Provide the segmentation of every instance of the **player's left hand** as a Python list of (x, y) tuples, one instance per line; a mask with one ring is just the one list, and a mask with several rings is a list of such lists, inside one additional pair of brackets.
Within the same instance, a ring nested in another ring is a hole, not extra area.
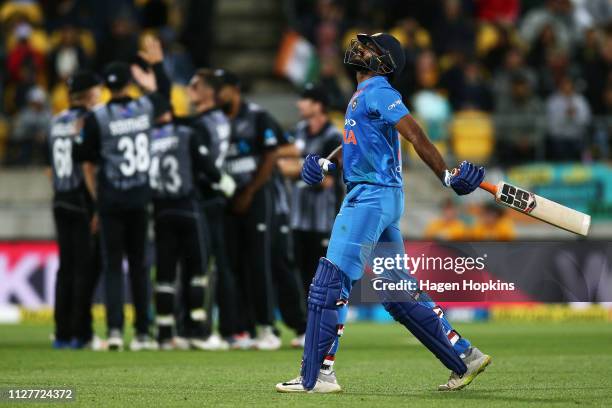
[(146, 35), (143, 39), (142, 43), (142, 47), (138, 54), (141, 58), (149, 64), (154, 65), (162, 62), (164, 58), (163, 51), (160, 40), (156, 37), (152, 35)]
[(324, 177), (324, 172), (331, 171), (335, 169), (335, 164), (328, 160), (320, 157), (319, 155), (313, 154), (309, 154), (305, 158), (301, 173), (301, 178), (309, 185), (315, 185), (321, 183)]
[(458, 168), (453, 169), (450, 173), (448, 170), (443, 181), (445, 185), (452, 188), (458, 195), (465, 195), (470, 193), (477, 189), (484, 178), (485, 174), (485, 169), (481, 166), (476, 167), (473, 163), (466, 161), (462, 161)]

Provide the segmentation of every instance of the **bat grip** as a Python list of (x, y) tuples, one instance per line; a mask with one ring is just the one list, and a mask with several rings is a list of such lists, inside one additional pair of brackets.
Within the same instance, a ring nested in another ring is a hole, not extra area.
[(326, 158), (328, 160), (333, 160), (337, 154), (341, 151), (343, 145), (341, 144), (335, 148)]
[(481, 188), (487, 191), (493, 195), (496, 195), (497, 191), (497, 187), (496, 185), (489, 182), (483, 181), (482, 183), (481, 181), (480, 188)]

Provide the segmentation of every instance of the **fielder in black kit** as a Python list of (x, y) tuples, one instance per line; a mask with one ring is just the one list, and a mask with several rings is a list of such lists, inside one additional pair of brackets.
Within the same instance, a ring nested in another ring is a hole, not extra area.
[[(243, 334), (235, 336), (233, 348), (248, 348), (253, 347), (269, 350), (279, 349), (281, 342), (274, 332), (274, 299), (271, 266), (272, 230), (274, 210), (274, 199), (270, 178), (276, 166), (276, 151), (279, 141), (277, 127), (272, 121), (268, 113), (256, 104), (246, 102), (242, 99), (239, 80), (235, 74), (218, 69), (215, 73), (222, 83), (218, 96), (220, 104), (231, 120), (231, 134), (230, 143), (225, 163), (225, 170), (236, 181), (237, 191), (230, 205), (226, 228), (228, 254), (237, 283), (242, 303), (238, 311), (240, 319), (238, 329)], [(251, 339), (258, 328), (256, 340)]]
[(183, 296), (186, 302), (184, 334), (192, 348), (208, 350), (209, 346), (212, 293), (214, 288), (208, 274), (207, 233), (206, 221), (200, 204), (197, 183), (204, 179), (211, 183), (218, 183), (220, 175), (211, 158), (201, 135), (192, 128), (173, 121), (170, 104), (162, 105), (155, 109), (156, 124), (152, 130), (150, 138), (151, 165), (149, 175), (153, 196), (155, 224), (155, 241), (157, 261), (157, 270), (155, 290), (156, 319), (159, 346), (163, 350), (172, 350), (178, 346), (174, 338), (175, 320), (174, 313), (178, 262), (182, 261), (184, 281)]
[(96, 228), (96, 221), (93, 216), (93, 208), (91, 199), (85, 185), (81, 168), (72, 162), (72, 146), (80, 133), (84, 117), (91, 108), (99, 101), (101, 80), (91, 71), (78, 71), (67, 80), (70, 99), (70, 107), (53, 117), (50, 128), (48, 143), (49, 153), (49, 175), (51, 176), (54, 193), (53, 200), (53, 212), (59, 249), (59, 268), (57, 272), (54, 309), (55, 331), (54, 348), (75, 348), (94, 347), (91, 310), (93, 292), (98, 279), (99, 268), (95, 265), (93, 232)]
[[(120, 351), (123, 347), (124, 306), (123, 255), (127, 256), (132, 297), (135, 313), (135, 335), (130, 345), (131, 350), (156, 349), (158, 344), (149, 336), (149, 302), (150, 278), (145, 265), (145, 252), (148, 223), (148, 205), (150, 201), (149, 179), (148, 175), (150, 162), (149, 149), (149, 134), (153, 125), (154, 111), (161, 101), (168, 98), (170, 86), (161, 66), (163, 57), (159, 42), (151, 37), (147, 37), (142, 55), (151, 66), (151, 72), (145, 76), (142, 69), (119, 62), (109, 64), (104, 71), (104, 82), (111, 92), (111, 101), (96, 109), (86, 118), (82, 134), (82, 142), (74, 152), (77, 161), (84, 162), (83, 169), (88, 188), (95, 200), (100, 219), (100, 241), (105, 287), (108, 334), (108, 349)], [(138, 81), (143, 88), (159, 87), (159, 92), (133, 99), (128, 96), (128, 86), (132, 78), (132, 72), (140, 72), (148, 82)]]
[(221, 178), (217, 184), (206, 180), (202, 183), (201, 202), (209, 230), (209, 250), (214, 262), (209, 272), (209, 285), (215, 287), (216, 302), (219, 312), (219, 331), (222, 337), (212, 334), (202, 346), (208, 350), (225, 349), (234, 341), (234, 336), (239, 334), (239, 302), (236, 286), (236, 279), (230, 267), (226, 247), (225, 222), (225, 212), (235, 189), (235, 183), (231, 176), (223, 171), (230, 143), (231, 126), (228, 118), (217, 106), (216, 95), (222, 85), (220, 80), (211, 69), (197, 69), (189, 84), (188, 93), (195, 114), (185, 120), (189, 126), (201, 134), (205, 145), (215, 166), (221, 173)]

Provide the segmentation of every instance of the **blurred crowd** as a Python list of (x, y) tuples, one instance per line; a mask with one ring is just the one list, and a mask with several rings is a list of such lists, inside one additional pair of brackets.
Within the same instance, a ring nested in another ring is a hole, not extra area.
[[(290, 24), (316, 47), (320, 62), (320, 82), (329, 89), (331, 107), (342, 113), (353, 84), (341, 62), (343, 51), (355, 33), (388, 30), (404, 44), (408, 64), (397, 85), (412, 111), (442, 151), (473, 160), (511, 165), (537, 160), (589, 162), (610, 159), (612, 96), (612, 3), (606, 0), (434, 0), (425, 2), (409, 0), (287, 0)], [(0, 49), (0, 163), (21, 165), (36, 164), (42, 161), (40, 150), (51, 114), (62, 110), (69, 104), (64, 80), (78, 68), (100, 69), (107, 61), (133, 59), (143, 33), (153, 32), (160, 37), (167, 52), (165, 67), (175, 85), (172, 94), (175, 110), (184, 115), (189, 109), (184, 87), (196, 66), (210, 66), (210, 42), (215, 1), (171, 0), (53, 1), (11, 0), (0, 4), (1, 41)]]
[(406, 103), (441, 149), (456, 156), (477, 161), (513, 165), (537, 160), (558, 161), (589, 161), (610, 159), (612, 96), (612, 2), (605, 0), (446, 0), (421, 1), (399, 0), (365, 0), (353, 1), (331, 0), (299, 1), (295, 3), (293, 26), (316, 47), (321, 64), (321, 80), (335, 94), (334, 107), (341, 111), (352, 86), (341, 63), (343, 51), (357, 32), (388, 31), (399, 39), (405, 50), (407, 61), (405, 72), (395, 85), (402, 92)]
[[(174, 105), (179, 112), (187, 114), (188, 106), (185, 87), (196, 66), (209, 66), (210, 43), (202, 39), (210, 38), (214, 0), (136, 0), (111, 0), (107, 1), (81, 0), (36, 1), (32, 0), (12, 0), (0, 2), (0, 155), (0, 163), (17, 165), (40, 164), (44, 161), (42, 151), (51, 115), (68, 107), (68, 95), (65, 80), (80, 68), (92, 69), (98, 72), (111, 60), (132, 61), (145, 34), (153, 33), (160, 38), (166, 51), (165, 68), (175, 85), (172, 91)], [(102, 98), (107, 101), (109, 96), (106, 91)], [(135, 86), (132, 94), (137, 95), (138, 91)]]

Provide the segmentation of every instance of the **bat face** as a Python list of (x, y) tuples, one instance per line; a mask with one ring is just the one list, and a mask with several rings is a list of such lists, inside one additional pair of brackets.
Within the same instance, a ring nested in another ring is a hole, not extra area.
[(498, 183), (495, 195), (496, 201), (509, 207), (555, 226), (580, 235), (586, 236), (589, 230), (591, 218), (590, 216), (540, 196), (516, 186), (501, 181)]
[(499, 190), (498, 188), (498, 197), (496, 197), (497, 201), (498, 201), (516, 210), (529, 214), (536, 208), (537, 202), (534, 194), (504, 182)]

